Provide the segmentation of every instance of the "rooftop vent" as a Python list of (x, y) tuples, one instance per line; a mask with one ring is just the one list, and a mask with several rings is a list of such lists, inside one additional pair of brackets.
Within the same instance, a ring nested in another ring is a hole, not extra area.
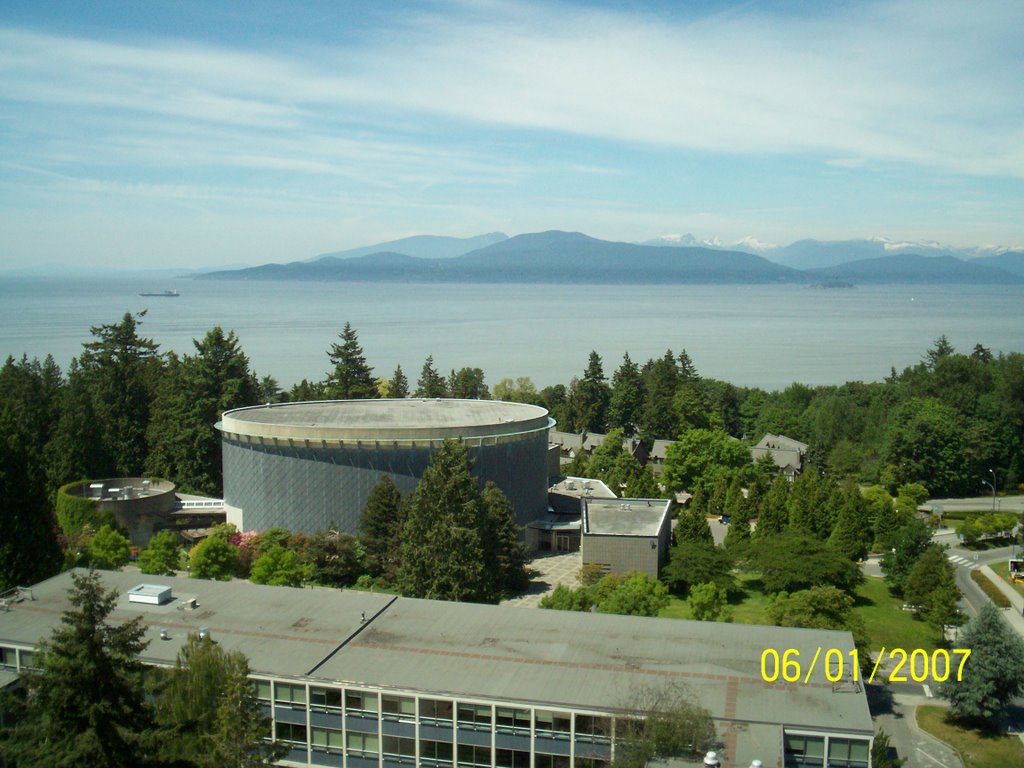
[(171, 587), (161, 585), (147, 584), (140, 584), (128, 590), (128, 596), (129, 602), (157, 605), (161, 605), (168, 602), (172, 599), (172, 591)]

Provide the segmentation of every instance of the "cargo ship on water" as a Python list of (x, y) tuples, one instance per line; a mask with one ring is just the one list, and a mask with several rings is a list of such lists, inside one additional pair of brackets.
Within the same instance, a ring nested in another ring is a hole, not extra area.
[(139, 293), (139, 296), (144, 297), (178, 297), (179, 295), (178, 290), (164, 290), (166, 291), (154, 292), (145, 292)]

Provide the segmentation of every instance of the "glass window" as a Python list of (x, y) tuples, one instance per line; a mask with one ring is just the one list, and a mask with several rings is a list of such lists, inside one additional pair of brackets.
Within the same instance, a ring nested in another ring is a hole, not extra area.
[(524, 732), (528, 733), (530, 728), (530, 712), (526, 709), (522, 709), (503, 707), (496, 707), (495, 712), (495, 723), (498, 731), (509, 732)]
[(396, 720), (414, 721), (415, 717), (415, 700), (410, 697), (403, 697), (391, 695), (381, 695), (381, 709), (382, 715), (385, 719)]
[(306, 690), (304, 685), (297, 685), (278, 682), (274, 684), (275, 698), (275, 702), (279, 704), (290, 705), (305, 705), (306, 701)]
[(608, 717), (576, 714), (576, 736), (578, 740), (589, 741), (601, 741), (606, 742), (610, 739), (611, 731), (611, 719)]
[(383, 740), (383, 751), (385, 755), (408, 757), (415, 758), (416, 752), (416, 748), (415, 739), (384, 735)]
[(467, 727), (476, 730), (489, 730), (491, 725), (491, 709), (490, 705), (484, 705), (466, 704), (460, 703), (458, 706), (458, 722), (461, 727)]
[(317, 727), (312, 727), (310, 732), (312, 745), (315, 749), (341, 751), (344, 746), (343, 735), (341, 731), (334, 730)]
[(453, 702), (444, 700), (420, 699), (419, 702), (420, 721), (440, 721), (449, 723), (452, 721), (453, 709)]
[(35, 669), (34, 664), (34, 654), (32, 651), (22, 650), (18, 652), (20, 656), (20, 669)]
[(424, 740), (420, 740), (420, 757), (421, 761), (435, 763), (451, 763), (453, 756), (453, 747), (451, 743)]
[(543, 754), (537, 753), (535, 756), (535, 768), (569, 768), (571, 759), (567, 756)]
[(530, 751), (497, 749), (496, 752), (496, 765), (500, 768), (530, 768)]
[(268, 702), (272, 700), (271, 687), (271, 682), (266, 680), (255, 680), (257, 696), (259, 700)]
[(574, 764), (576, 768), (607, 768), (609, 764), (607, 760), (596, 758), (585, 758), (577, 757)]
[(867, 768), (868, 764), (869, 744), (866, 740), (830, 737), (828, 741), (828, 764), (830, 768)]
[(378, 697), (376, 693), (347, 690), (345, 692), (345, 708), (347, 712), (360, 713), (371, 713), (376, 714), (379, 710)]
[(785, 751), (785, 764), (787, 768), (824, 768), (824, 737), (786, 733), (784, 741)]
[(366, 734), (350, 731), (346, 732), (346, 747), (348, 752), (352, 754), (367, 755), (376, 755), (378, 751), (378, 736), (371, 734)]
[(16, 669), (16, 651), (12, 648), (4, 648), (0, 647), (0, 668)]
[(535, 710), (535, 725), (538, 735), (561, 737), (567, 738), (571, 732), (571, 717), (568, 713), (545, 710)]
[(340, 710), (342, 706), (342, 692), (340, 689), (317, 687), (311, 687), (309, 691), (310, 701), (311, 707), (323, 709)]
[(306, 726), (297, 724), (279, 722), (276, 724), (277, 738), (279, 741), (294, 745), (305, 747), (307, 738)]
[(482, 766), (488, 768), (491, 764), (491, 751), (490, 747), (467, 745), (458, 745), (458, 766)]

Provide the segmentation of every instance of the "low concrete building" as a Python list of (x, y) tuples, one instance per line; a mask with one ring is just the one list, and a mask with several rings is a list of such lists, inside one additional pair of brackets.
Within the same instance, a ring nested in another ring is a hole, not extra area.
[(581, 556), (583, 565), (599, 565), (609, 573), (622, 573), (640, 570), (656, 580), (660, 568), (666, 561), (671, 540), (671, 515), (672, 501), (663, 499), (591, 499), (584, 499), (581, 533)]
[[(847, 660), (855, 648), (850, 632), (727, 624), (442, 602), (355, 591), (293, 588), (163, 577), (146, 583), (171, 590), (163, 604), (133, 603), (128, 594), (142, 581), (137, 573), (102, 572), (103, 584), (119, 593), (110, 621), (116, 625), (140, 617), (148, 644), (143, 662), (171, 666), (190, 635), (204, 631), (225, 650), (244, 653), (274, 737), (288, 748), (281, 765), (352, 768), (396, 768), (400, 766), (521, 768), (604, 768), (615, 756), (617, 737), (642, 695), (665, 685), (685, 685), (693, 700), (711, 713), (722, 768), (747, 768), (757, 759), (765, 766), (801, 765), (840, 768), (868, 768), (873, 729), (864, 689), (847, 674), (830, 683), (823, 663), (796, 683), (782, 683), (776, 658), (784, 652), (807, 665), (820, 649), (834, 649)], [(0, 683), (10, 681), (18, 669), (32, 666), (32, 651), (60, 625), (62, 612), (69, 610), (70, 571), (42, 582), (0, 614)], [(699, 767), (701, 754), (675, 763)]]

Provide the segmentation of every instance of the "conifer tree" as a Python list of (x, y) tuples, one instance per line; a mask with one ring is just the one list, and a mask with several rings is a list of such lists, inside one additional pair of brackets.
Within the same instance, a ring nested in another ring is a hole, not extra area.
[(582, 379), (574, 379), (569, 394), (569, 406), (570, 416), (574, 429), (594, 433), (604, 433), (607, 427), (608, 409), (611, 394), (611, 390), (605, 379), (601, 358), (596, 351), (592, 351), (589, 356), (586, 370)]
[(644, 384), (645, 396), (640, 431), (645, 440), (652, 441), (656, 439), (676, 439), (680, 433), (679, 426), (672, 405), (680, 379), (675, 357), (671, 350), (667, 350), (663, 357), (655, 361), (649, 361), (644, 367)]
[(89, 443), (99, 445), (101, 454), (111, 463), (99, 476), (132, 477), (141, 475), (147, 451), (146, 430), (162, 364), (157, 352), (158, 346), (153, 340), (139, 336), (138, 331), (144, 311), (134, 315), (126, 312), (120, 323), (91, 327), (93, 341), (84, 344), (84, 351), (79, 359), (79, 365), (91, 398), (94, 423), (88, 433)]
[(729, 528), (724, 542), (726, 547), (732, 550), (742, 546), (750, 541), (751, 535), (750, 525), (752, 517), (751, 510), (743, 491), (742, 484), (737, 476), (730, 483), (725, 497), (724, 510), (729, 519)]
[[(962, 719), (986, 721), (993, 726), (1006, 715), (1010, 702), (1024, 690), (1024, 640), (1003, 620), (999, 610), (991, 602), (987, 602), (977, 616), (960, 631), (956, 644), (957, 649), (969, 649), (971, 652), (964, 665), (962, 678), (952, 675), (938, 687), (938, 694), (948, 700), (954, 715)], [(960, 660), (961, 655), (950, 653), (955, 659)]]
[(333, 343), (327, 352), (334, 369), (328, 374), (327, 385), (328, 396), (334, 399), (370, 399), (378, 397), (377, 390), (371, 368), (367, 363), (355, 331), (347, 321), (339, 335), (341, 343)]
[(526, 566), (529, 558), (525, 545), (520, 541), (521, 528), (517, 522), (514, 509), (504, 493), (492, 481), (488, 481), (482, 493), (482, 500), (485, 517), (483, 535), (486, 562), (490, 568), (498, 597), (505, 598), (515, 595), (525, 589), (530, 582)]
[(389, 397), (397, 399), (405, 398), (409, 396), (409, 382), (399, 363), (396, 368), (392, 377), (389, 381)]
[(118, 625), (107, 621), (119, 598), (115, 590), (104, 590), (99, 575), (94, 571), (84, 574), (74, 573), (69, 598), (72, 608), (63, 614), (61, 624), (35, 654), (34, 663), (38, 670), (22, 677), (28, 695), (18, 701), (11, 720), (16, 724), (0, 740), (0, 759), (23, 768), (50, 766), (82, 766), (86, 768), (133, 768), (161, 764), (150, 752), (156, 724), (144, 692), (139, 654), (146, 648), (145, 631), (140, 617)]
[(384, 475), (371, 490), (359, 522), (360, 539), (365, 553), (365, 562), (368, 573), (375, 576), (383, 576), (389, 580), (393, 580), (397, 570), (403, 509), (402, 496), (390, 475)]
[(403, 522), (398, 573), (398, 585), (404, 596), (460, 601), (486, 602), (495, 600), (495, 590), (489, 582), (484, 560), (485, 547), (481, 536), (484, 512), (476, 482), (471, 473), (466, 444), (453, 440), (446, 440), (434, 454), (415, 491)]
[(445, 378), (435, 369), (432, 355), (428, 355), (423, 365), (414, 396), (422, 398), (443, 398), (449, 395)]
[(854, 561), (859, 561), (866, 556), (872, 536), (869, 520), (870, 513), (867, 500), (862, 496), (857, 485), (851, 482), (842, 487), (838, 496), (839, 508), (835, 526), (829, 538), (829, 544)]
[(674, 533), (676, 542), (691, 541), (713, 544), (713, 535), (704, 513), (700, 508), (692, 505), (680, 511)]
[(631, 437), (637, 433), (640, 427), (644, 398), (643, 380), (639, 368), (630, 358), (626, 351), (621, 365), (615, 372), (612, 379), (607, 421), (610, 429), (620, 428), (626, 436)]

